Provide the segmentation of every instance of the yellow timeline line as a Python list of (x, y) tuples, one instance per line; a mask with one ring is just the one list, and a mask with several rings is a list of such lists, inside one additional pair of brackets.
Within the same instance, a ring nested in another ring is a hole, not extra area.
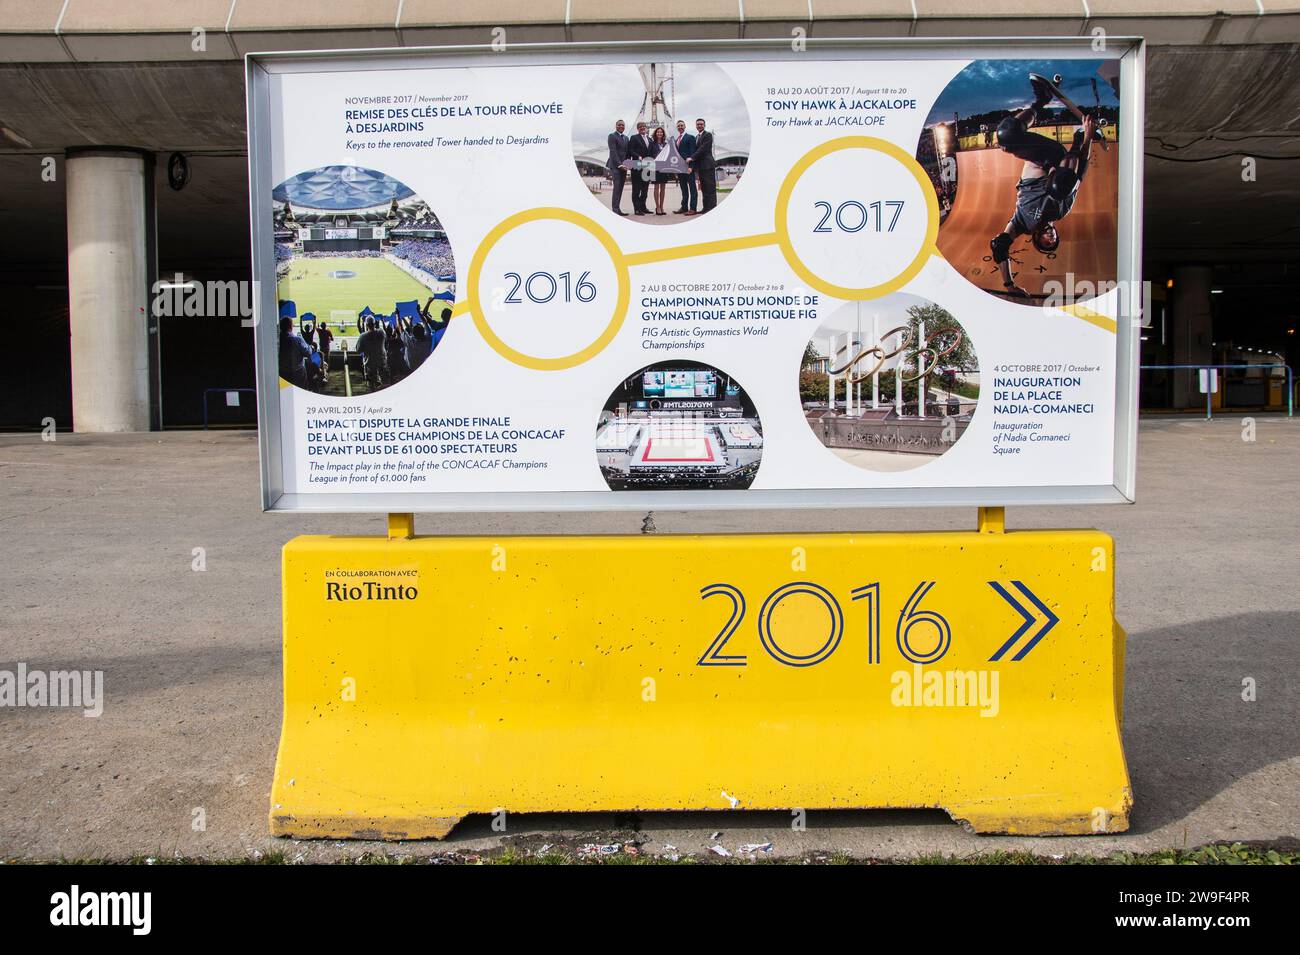
[(1073, 304), (1061, 308), (1060, 310), (1075, 317), (1079, 318), (1113, 334), (1117, 333), (1117, 321), (1080, 304)]
[(623, 255), (625, 262), (630, 266), (649, 264), (712, 254), (760, 247), (777, 244), (779, 240), (778, 234), (774, 231), (767, 233), (708, 242), (628, 254)]
[[(781, 243), (778, 231), (640, 252), (622, 254), (623, 262), (630, 267), (727, 252), (764, 247)], [(1081, 305), (1072, 305), (1059, 309), (1111, 333), (1117, 333), (1117, 324), (1115, 320)], [(470, 290), (467, 298), (454, 304), (452, 311), (453, 318), (470, 312), (470, 304), (475, 295), (475, 290)], [(942, 258), (942, 254), (935, 249), (930, 253)]]

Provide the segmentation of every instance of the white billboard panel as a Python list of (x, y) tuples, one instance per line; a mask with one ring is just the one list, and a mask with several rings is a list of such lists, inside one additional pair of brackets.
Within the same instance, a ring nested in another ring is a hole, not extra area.
[(266, 508), (399, 511), (1118, 502), (1133, 499), (1142, 107), (1142, 44), (1109, 40), (1104, 49), (1072, 39), (907, 41), (672, 43), (257, 55), (248, 58), (254, 266), (263, 290), (257, 334), (264, 499)]

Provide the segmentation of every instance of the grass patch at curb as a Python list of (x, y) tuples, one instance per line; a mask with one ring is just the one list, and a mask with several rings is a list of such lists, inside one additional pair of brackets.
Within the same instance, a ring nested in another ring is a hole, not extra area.
[[(1139, 853), (1121, 851), (1098, 857), (1068, 854), (1046, 856), (1025, 852), (991, 852), (968, 856), (933, 854), (904, 859), (857, 857), (844, 853), (811, 853), (800, 856), (770, 858), (761, 852), (743, 857), (722, 858), (704, 853), (653, 854), (627, 842), (619, 851), (602, 854), (585, 853), (581, 847), (544, 845), (538, 850), (513, 845), (482, 852), (451, 852), (428, 855), (401, 855), (384, 852), (366, 852), (357, 857), (332, 863), (343, 865), (542, 865), (569, 864), (596, 865), (951, 865), (967, 866), (1076, 865), (1300, 865), (1300, 850), (1239, 843), (1210, 844), (1193, 849), (1170, 849)], [(59, 865), (300, 865), (304, 860), (279, 850), (246, 857), (215, 860), (182, 857), (138, 856), (122, 859), (85, 859), (29, 860), (13, 858), (0, 860), (0, 865), (54, 864)]]

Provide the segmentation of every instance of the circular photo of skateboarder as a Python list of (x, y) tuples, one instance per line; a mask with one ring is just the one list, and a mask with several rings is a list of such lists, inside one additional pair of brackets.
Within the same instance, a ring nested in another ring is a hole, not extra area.
[(639, 368), (616, 386), (600, 412), (595, 431), (595, 448), (600, 471), (610, 490), (741, 490), (749, 488), (757, 475), (763, 452), (763, 428), (753, 401), (734, 378), (714, 366), (687, 360), (669, 360)]
[(572, 146), (576, 170), (593, 198), (612, 214), (645, 224), (666, 225), (687, 222), (711, 212), (737, 188), (749, 159), (751, 121), (739, 88), (721, 67), (712, 63), (645, 62), (602, 66), (590, 81), (574, 111)]
[(808, 342), (799, 372), (799, 390), (806, 423), (825, 448), (843, 461), (868, 471), (893, 472), (911, 470), (937, 459), (956, 444), (972, 420), (980, 397), (980, 371), (973, 341), (961, 323), (944, 307), (913, 294), (896, 293), (876, 300), (849, 303), (828, 315)]
[(1019, 304), (1060, 306), (1090, 299), (1113, 288), (1116, 279), (1118, 198), (1119, 66), (1116, 60), (982, 60), (973, 62), (953, 79), (936, 101), (918, 140), (917, 158), (929, 174), (940, 203), (939, 251), (964, 277), (988, 293)]

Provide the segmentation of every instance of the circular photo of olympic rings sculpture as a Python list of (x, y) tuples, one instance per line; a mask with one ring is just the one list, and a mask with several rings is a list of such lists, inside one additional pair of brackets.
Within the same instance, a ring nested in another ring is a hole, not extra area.
[(870, 471), (891, 472), (918, 468), (944, 454), (959, 441), (971, 421), (979, 399), (980, 377), (977, 356), (970, 335), (947, 309), (916, 295), (895, 293), (880, 299), (846, 304), (829, 315), (807, 344), (799, 373), (799, 387), (806, 423), (827, 450), (850, 464)]

